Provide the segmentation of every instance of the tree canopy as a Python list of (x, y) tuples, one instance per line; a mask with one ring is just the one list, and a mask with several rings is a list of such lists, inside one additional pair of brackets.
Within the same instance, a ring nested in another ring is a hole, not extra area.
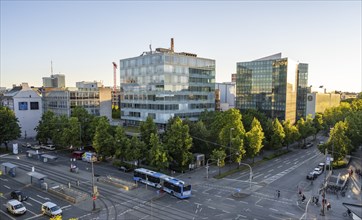
[(8, 151), (8, 147), (7, 143), (12, 140), (14, 140), (20, 137), (21, 135), (21, 129), (19, 125), (19, 122), (15, 115), (13, 111), (6, 107), (0, 107), (0, 144), (4, 143), (6, 147), (7, 152)]

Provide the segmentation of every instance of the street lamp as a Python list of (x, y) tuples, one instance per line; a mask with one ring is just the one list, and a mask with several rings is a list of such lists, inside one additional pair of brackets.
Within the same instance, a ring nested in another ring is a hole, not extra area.
[(93, 209), (91, 210), (95, 211), (96, 207), (95, 201), (97, 194), (97, 189), (94, 184), (94, 171), (93, 162), (93, 158), (91, 158), (91, 162), (92, 174), (92, 193)]
[(234, 130), (234, 128), (230, 128), (230, 136), (229, 151), (229, 162), (231, 165), (231, 144), (232, 134), (232, 130)]
[(250, 191), (252, 189), (251, 186), (252, 179), (253, 175), (252, 168), (250, 165), (245, 163), (239, 162), (239, 167), (241, 163), (242, 164), (248, 166), (250, 169), (250, 181), (249, 179), (250, 185)]

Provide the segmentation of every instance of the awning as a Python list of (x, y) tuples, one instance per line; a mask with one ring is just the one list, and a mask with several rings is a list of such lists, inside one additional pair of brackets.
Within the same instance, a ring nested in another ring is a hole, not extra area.
[(5, 167), (7, 167), (11, 169), (18, 167), (18, 166), (8, 162), (3, 163), (1, 165)]
[(346, 203), (342, 203), (343, 205), (344, 206), (352, 212), (352, 213), (360, 218), (362, 218), (362, 214), (361, 209), (362, 211), (362, 204), (356, 204)]
[(27, 174), (32, 177), (36, 178), (37, 179), (42, 179), (48, 176), (45, 175), (37, 172), (28, 172)]

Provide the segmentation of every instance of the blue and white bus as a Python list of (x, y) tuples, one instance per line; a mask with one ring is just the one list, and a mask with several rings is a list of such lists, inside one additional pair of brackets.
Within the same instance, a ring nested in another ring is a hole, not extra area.
[(168, 193), (182, 199), (191, 197), (191, 185), (186, 185), (184, 181), (175, 178), (167, 175), (143, 168), (139, 168), (134, 170), (134, 178), (133, 176), (134, 181), (141, 182), (145, 184), (149, 185), (167, 192)]

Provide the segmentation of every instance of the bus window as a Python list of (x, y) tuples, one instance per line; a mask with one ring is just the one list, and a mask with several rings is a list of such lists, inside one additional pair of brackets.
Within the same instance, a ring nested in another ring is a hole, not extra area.
[(160, 183), (160, 179), (156, 177), (150, 176), (148, 176), (148, 181), (152, 182), (153, 183)]
[(184, 193), (186, 191), (190, 191), (191, 189), (191, 185), (186, 185), (188, 186), (184, 186), (183, 189)]

